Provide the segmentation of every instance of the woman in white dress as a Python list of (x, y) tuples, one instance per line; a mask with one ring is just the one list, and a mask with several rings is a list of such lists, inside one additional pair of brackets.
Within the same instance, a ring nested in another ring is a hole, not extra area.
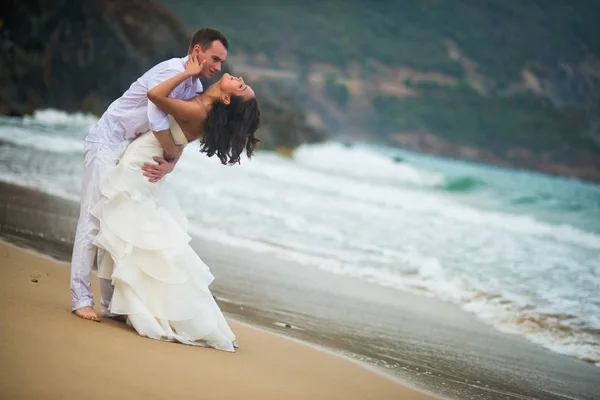
[[(93, 243), (106, 251), (98, 272), (99, 277), (112, 279), (115, 289), (109, 312), (127, 316), (127, 322), (135, 328), (140, 335), (159, 340), (176, 341), (187, 344), (212, 347), (227, 351), (234, 351), (235, 337), (208, 288), (214, 278), (209, 269), (189, 246), (191, 238), (187, 233), (187, 221), (167, 180), (152, 183), (140, 173), (143, 165), (155, 156), (163, 157), (163, 149), (154, 134), (149, 131), (130, 143), (120, 157), (117, 165), (105, 174), (101, 182), (102, 199), (92, 211), (100, 222), (100, 231)], [(181, 148), (193, 140), (200, 139), (201, 151), (210, 156), (217, 154), (223, 164), (239, 163), (241, 153), (245, 150), (248, 157), (252, 155), (259, 140), (253, 136), (259, 125), (260, 113), (253, 91), (242, 79), (226, 74), (203, 94), (186, 101), (168, 97), (175, 87), (190, 77), (198, 76), (203, 66), (191, 55), (184, 72), (160, 84), (148, 92), (149, 99), (170, 116), (173, 141)]]

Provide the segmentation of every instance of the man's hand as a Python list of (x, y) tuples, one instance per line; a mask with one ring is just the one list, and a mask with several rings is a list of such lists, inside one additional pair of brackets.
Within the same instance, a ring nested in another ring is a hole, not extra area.
[(151, 163), (146, 163), (142, 166), (143, 174), (144, 176), (148, 177), (149, 182), (157, 182), (161, 179), (167, 174), (173, 171), (176, 162), (169, 162), (162, 158), (154, 156), (153, 159), (157, 164)]

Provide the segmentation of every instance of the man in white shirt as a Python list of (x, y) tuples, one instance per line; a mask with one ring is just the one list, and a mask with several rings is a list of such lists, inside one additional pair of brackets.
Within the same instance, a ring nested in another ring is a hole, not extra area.
[[(221, 66), (227, 56), (228, 42), (224, 35), (217, 30), (205, 28), (199, 30), (193, 35), (185, 58), (175, 58), (159, 63), (135, 81), (123, 95), (112, 103), (90, 131), (85, 140), (84, 153), (84, 176), (79, 218), (74, 243), (71, 267), (71, 280), (72, 312), (80, 318), (96, 321), (101, 321), (93, 308), (94, 303), (90, 280), (91, 272), (95, 261), (99, 265), (103, 255), (92, 243), (99, 229), (97, 220), (91, 213), (92, 208), (102, 198), (99, 187), (101, 174), (114, 164), (117, 150), (124, 141), (128, 141), (151, 129), (164, 150), (164, 158), (155, 157), (156, 165), (148, 164), (144, 166), (143, 173), (151, 182), (155, 182), (172, 171), (181, 154), (182, 147), (175, 144), (170, 132), (168, 116), (147, 99), (147, 92), (153, 87), (184, 71), (187, 57), (193, 54), (206, 64), (200, 76), (210, 78), (221, 70)], [(185, 81), (171, 93), (171, 97), (188, 100), (203, 90), (199, 76)], [(100, 278), (102, 315), (106, 317), (116, 317), (108, 312), (113, 290), (110, 280)]]

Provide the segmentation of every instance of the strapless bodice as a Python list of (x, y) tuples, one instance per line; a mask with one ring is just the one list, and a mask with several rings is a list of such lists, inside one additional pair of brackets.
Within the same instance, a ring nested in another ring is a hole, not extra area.
[(170, 128), (172, 136), (176, 145), (185, 145), (189, 142), (188, 141), (186, 137), (181, 128), (174, 118), (170, 115), (168, 115), (168, 116), (170, 123)]

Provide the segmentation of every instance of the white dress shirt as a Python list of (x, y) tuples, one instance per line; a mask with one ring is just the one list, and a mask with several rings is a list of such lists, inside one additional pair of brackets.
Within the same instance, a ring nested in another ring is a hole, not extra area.
[[(90, 130), (86, 138), (88, 142), (100, 143), (108, 146), (116, 150), (123, 141), (131, 139), (151, 129), (157, 131), (168, 129), (170, 125), (168, 115), (147, 99), (147, 92), (155, 86), (180, 73), (185, 71), (186, 58), (175, 58), (159, 63), (135, 81), (123, 95), (112, 103)], [(195, 96), (203, 91), (202, 83), (197, 78), (188, 78), (173, 90), (169, 97), (187, 100)]]

